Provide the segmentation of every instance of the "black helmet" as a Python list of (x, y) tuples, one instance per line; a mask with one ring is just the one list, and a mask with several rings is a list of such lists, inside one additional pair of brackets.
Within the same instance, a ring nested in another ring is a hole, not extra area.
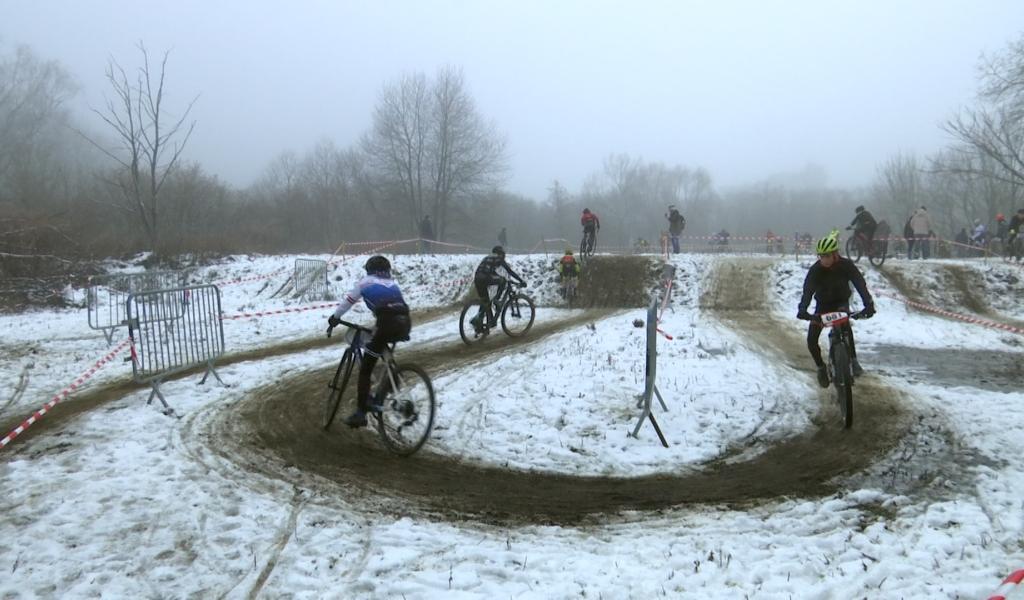
[(503, 257), (505, 256), (505, 252), (504, 248), (500, 245), (498, 245), (493, 247), (491, 253)]
[(858, 214), (864, 211), (865, 209), (863, 205), (859, 205), (861, 206), (857, 206), (855, 210), (855, 213), (859, 213)]
[(370, 274), (385, 272), (390, 272), (391, 268), (391, 265), (389, 261), (385, 256), (377, 255), (368, 259), (365, 265), (366, 272)]
[(589, 213), (591, 212), (589, 208), (584, 208), (582, 212), (585, 213)]

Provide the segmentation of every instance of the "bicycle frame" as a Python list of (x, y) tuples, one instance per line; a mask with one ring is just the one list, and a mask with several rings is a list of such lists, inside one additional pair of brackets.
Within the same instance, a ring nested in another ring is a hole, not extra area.
[[(369, 336), (373, 331), (372, 329), (346, 321), (341, 321), (340, 325), (345, 325), (352, 333), (352, 338), (348, 345), (354, 365), (361, 365), (365, 346), (363, 335)], [(397, 381), (394, 374), (396, 366), (394, 356), (395, 341), (387, 344), (381, 353), (380, 360), (385, 369), (386, 380), (382, 377), (372, 392), (380, 395), (386, 382), (393, 389), (397, 389)]]
[(850, 314), (842, 311), (824, 313), (820, 315), (822, 322), (822, 327), (830, 329), (829, 333), (830, 349), (829, 355), (831, 360), (833, 353), (833, 347), (838, 343), (844, 344), (849, 352), (849, 343), (844, 325), (848, 324), (850, 319)]
[[(855, 318), (859, 315), (852, 315), (846, 311), (827, 312), (820, 315), (822, 326), (830, 328), (829, 337), (829, 357), (828, 362), (832, 383), (844, 422), (844, 428), (851, 428), (853, 421), (853, 396), (852, 391), (854, 380), (852, 365), (852, 349), (847, 334), (846, 326), (851, 318)], [(841, 359), (837, 358), (837, 353), (841, 354)]]
[(589, 230), (584, 230), (583, 237), (581, 241), (579, 254), (583, 257), (591, 256), (595, 252), (596, 246), (596, 230), (593, 231)]

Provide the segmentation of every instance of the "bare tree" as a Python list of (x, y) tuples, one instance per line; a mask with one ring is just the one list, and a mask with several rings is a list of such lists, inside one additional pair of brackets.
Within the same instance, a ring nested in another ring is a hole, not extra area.
[(443, 240), (447, 226), (448, 213), (452, 200), (461, 194), (468, 194), (499, 183), (506, 162), (504, 138), (497, 134), (495, 126), (484, 122), (467, 90), (462, 70), (450, 66), (441, 68), (433, 85), (431, 123), (431, 171), (434, 199), (434, 220), (437, 226), (438, 239)]
[(922, 171), (916, 157), (912, 154), (897, 153), (889, 158), (878, 167), (877, 174), (877, 185), (879, 194), (895, 207), (900, 213), (908, 215), (923, 202), (921, 179)]
[(548, 189), (547, 203), (554, 219), (548, 223), (554, 223), (554, 229), (547, 231), (556, 235), (567, 235), (567, 226), (572, 223), (572, 215), (569, 209), (570, 195), (564, 186), (556, 179)]
[(398, 183), (401, 188), (409, 231), (413, 232), (424, 214), (432, 213), (438, 238), (443, 240), (453, 201), (495, 184), (504, 167), (504, 140), (495, 133), (493, 126), (483, 121), (467, 91), (462, 73), (458, 69), (447, 67), (441, 70), (432, 85), (423, 74), (406, 75), (396, 83), (385, 85), (375, 106), (371, 131), (364, 136), (362, 145), (373, 166), (382, 174)]
[(1007, 47), (1003, 53), (983, 59), (980, 78), (979, 103), (978, 107), (965, 109), (947, 121), (943, 126), (945, 130), (978, 153), (992, 159), (1001, 169), (978, 174), (999, 178), (1016, 185), (1024, 185), (1024, 36)]
[(374, 111), (372, 128), (363, 138), (362, 145), (372, 164), (378, 171), (400, 184), (406, 207), (404, 211), (411, 231), (415, 231), (425, 209), (424, 186), (429, 177), (427, 171), (428, 131), (430, 114), (429, 105), (430, 100), (425, 76), (419, 73), (404, 76), (396, 83), (386, 84), (380, 94)]
[(108, 149), (86, 136), (89, 141), (120, 166), (111, 182), (120, 190), (124, 203), (118, 207), (136, 214), (154, 252), (160, 250), (160, 192), (168, 177), (174, 170), (195, 126), (195, 122), (185, 123), (198, 96), (192, 99), (178, 119), (168, 115), (164, 107), (166, 67), (170, 51), (165, 52), (157, 73), (151, 69), (149, 55), (141, 41), (137, 46), (142, 56), (143, 63), (132, 78), (113, 57), (108, 62), (106, 76), (115, 97), (107, 100), (105, 111), (92, 109), (113, 131), (119, 144), (118, 148)]
[(26, 189), (25, 181), (41, 184), (53, 179), (54, 172), (52, 156), (61, 144), (61, 135), (56, 130), (63, 128), (67, 120), (62, 104), (76, 93), (77, 89), (70, 75), (58, 62), (41, 60), (26, 46), (17, 47), (12, 57), (0, 59), (0, 165), (0, 200), (19, 197), (27, 204), (34, 204), (40, 200), (32, 190)]

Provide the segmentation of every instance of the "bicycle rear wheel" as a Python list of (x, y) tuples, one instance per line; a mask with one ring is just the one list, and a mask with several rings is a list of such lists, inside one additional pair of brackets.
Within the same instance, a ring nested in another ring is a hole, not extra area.
[(834, 348), (833, 365), (833, 383), (845, 430), (851, 428), (853, 423), (853, 397), (852, 393), (853, 381), (851, 362), (845, 344), (840, 343)]
[(531, 328), (535, 318), (535, 306), (533, 301), (530, 297), (523, 295), (519, 295), (513, 300), (508, 301), (502, 311), (501, 316), (501, 324), (502, 328), (507, 335), (511, 337), (518, 337), (523, 335)]
[(435, 413), (435, 396), (430, 377), (417, 365), (402, 365), (395, 368), (394, 375), (397, 389), (390, 389), (390, 384), (385, 385), (389, 390), (383, 400), (381, 413), (376, 416), (378, 430), (385, 445), (393, 452), (402, 456), (408, 456), (419, 450), (427, 440), (432, 430)]
[(476, 303), (465, 305), (460, 315), (459, 326), (460, 337), (468, 345), (472, 345), (482, 340), (486, 334), (482, 331), (478, 333), (471, 321), (477, 315), (480, 305)]
[(323, 430), (328, 430), (333, 422), (345, 390), (350, 379), (354, 364), (351, 349), (346, 349), (331, 382), (328, 386), (329, 390), (327, 398), (325, 402), (322, 423)]
[(881, 267), (886, 259), (887, 249), (887, 242), (876, 240), (872, 242), (872, 250), (869, 259), (870, 264), (876, 267)]
[(847, 240), (846, 247), (846, 253), (848, 258), (854, 262), (859, 262), (862, 256), (862, 250), (858, 242), (856, 237), (852, 237)]

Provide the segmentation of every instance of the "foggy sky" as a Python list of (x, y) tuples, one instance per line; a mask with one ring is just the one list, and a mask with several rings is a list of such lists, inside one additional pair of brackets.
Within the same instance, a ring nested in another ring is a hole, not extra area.
[(436, 1), (309, 2), (92, 0), (88, 1), (0, 0), (0, 47), (7, 55), (16, 44), (29, 44), (40, 57), (61, 60), (83, 88), (71, 106), (91, 123), (87, 106), (101, 107), (107, 88), (103, 75), (109, 56), (128, 68), (138, 65), (137, 41), (143, 40), (154, 56), (170, 48), (167, 106), (174, 111), (200, 93), (193, 115), (198, 124), (185, 156), (234, 185), (248, 186), (274, 156), (287, 149), (301, 154), (326, 137), (347, 148), (367, 129), (381, 84), (417, 70), (432, 76), (442, 64), (461, 66), (480, 112), (507, 135), (511, 160), (507, 190), (541, 199), (555, 177), (574, 193), (609, 153), (625, 153), (650, 161), (708, 167), (718, 187), (751, 183), (781, 172), (798, 172), (811, 162), (826, 168), (831, 186), (869, 184), (878, 163), (897, 151), (929, 153), (949, 142), (937, 125), (958, 107), (973, 101), (978, 56), (998, 51), (1024, 31), (1024, 3), (1019, 0), (867, 2), (778, 1), (692, 2)]

